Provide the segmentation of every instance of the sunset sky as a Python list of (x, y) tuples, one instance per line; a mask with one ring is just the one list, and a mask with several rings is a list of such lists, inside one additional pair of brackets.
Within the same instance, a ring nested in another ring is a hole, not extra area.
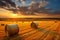
[[(34, 16), (39, 15), (40, 18), (44, 17), (51, 18), (60, 18), (60, 0), (10, 0), (16, 4), (16, 7), (20, 6), (21, 8), (21, 6), (25, 7), (29, 7), (27, 8), (32, 7), (31, 9), (36, 9), (34, 8), (40, 9), (37, 11), (41, 11), (42, 9), (43, 13), (38, 14), (40, 13), (35, 13), (36, 15)], [(2, 9), (1, 7), (0, 12), (0, 17), (6, 17), (4, 16), (9, 17), (11, 17), (8, 15), (12, 15), (13, 16), (10, 16), (14, 18), (16, 14), (15, 14), (12, 12), (8, 10)], [(22, 14), (20, 12), (21, 15), (19, 16), (18, 14), (17, 17), (20, 17)], [(40, 4), (39, 5), (39, 6), (36, 5)], [(28, 17), (27, 15), (26, 17)], [(47, 9), (48, 9), (48, 10), (47, 11)], [(25, 12), (25, 11), (24, 10), (24, 12)], [(30, 10), (30, 12), (31, 12), (31, 11)], [(3, 14), (2, 15), (2, 13), (3, 13)], [(30, 15), (30, 17), (31, 17), (31, 16)]]
[[(54, 12), (55, 11), (60, 11), (60, 0), (42, 0), (48, 2), (48, 4), (43, 7), (47, 8), (51, 8), (53, 10), (50, 10)], [(11, 0), (16, 3), (16, 6), (29, 6), (29, 4), (33, 1), (37, 3), (40, 3), (42, 1), (40, 0), (22, 0), (20, 3), (19, 0)]]

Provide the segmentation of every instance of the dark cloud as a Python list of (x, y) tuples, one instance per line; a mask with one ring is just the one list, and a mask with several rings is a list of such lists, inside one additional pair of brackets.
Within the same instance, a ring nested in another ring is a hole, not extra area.
[(1, 6), (5, 6), (9, 7), (10, 6), (15, 7), (16, 6), (15, 3), (10, 0), (0, 0), (0, 8)]
[[(21, 11), (24, 13), (26, 12), (27, 14), (30, 14), (31, 13), (31, 14), (34, 14), (34, 13), (46, 13), (46, 14), (55, 14), (55, 13), (57, 14), (58, 13), (59, 14), (60, 12), (55, 12), (52, 8), (47, 8), (47, 7), (45, 7), (48, 4), (50, 3), (48, 1), (44, 1), (44, 0), (29, 0), (30, 1), (29, 3), (26, 3), (26, 1), (28, 1), (28, 0), (14, 0), (12, 1), (12, 0), (0, 0), (0, 7), (2, 7), (3, 6), (4, 7), (5, 6), (5, 7), (14, 7), (15, 8), (16, 6), (19, 8), (19, 11), (21, 12)], [(14, 9), (15, 11), (14, 12), (16, 11), (16, 9)], [(28, 4), (28, 6), (26, 6)], [(18, 5), (18, 6), (17, 5)], [(49, 6), (50, 7), (50, 6)], [(13, 10), (12, 10), (13, 11)], [(54, 12), (53, 11), (54, 11)]]

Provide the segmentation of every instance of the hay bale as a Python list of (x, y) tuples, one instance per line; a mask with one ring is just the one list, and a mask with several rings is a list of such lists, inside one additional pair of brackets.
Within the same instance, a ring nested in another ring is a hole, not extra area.
[(5, 26), (5, 30), (6, 36), (12, 36), (18, 34), (19, 30), (18, 25), (14, 24), (8, 24)]
[(31, 28), (36, 29), (38, 29), (38, 25), (34, 22), (31, 23)]

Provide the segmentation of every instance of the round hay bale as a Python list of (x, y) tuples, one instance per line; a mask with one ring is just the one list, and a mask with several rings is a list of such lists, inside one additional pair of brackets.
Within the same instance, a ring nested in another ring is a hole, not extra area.
[(8, 24), (5, 26), (5, 30), (6, 36), (12, 36), (18, 34), (19, 30), (19, 29), (18, 25), (14, 24)]
[(6, 24), (1, 24), (1, 26), (4, 26)]
[(34, 22), (31, 23), (31, 28), (38, 29), (38, 25)]

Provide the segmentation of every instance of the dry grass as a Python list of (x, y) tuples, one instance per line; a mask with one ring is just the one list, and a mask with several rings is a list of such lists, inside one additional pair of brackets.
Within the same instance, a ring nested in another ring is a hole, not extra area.
[[(2, 38), (5, 36), (5, 26), (6, 24), (17, 24), (19, 26), (19, 36), (22, 37), (21, 39), (24, 39), (24, 40), (59, 40), (60, 39), (59, 37), (60, 37), (60, 21), (56, 21), (56, 22), (54, 20), (51, 20), (51, 21), (50, 20), (49, 21), (35, 21), (37, 23), (38, 26), (38, 28), (41, 28), (47, 31), (44, 31), (42, 32), (41, 29), (39, 29), (40, 31), (37, 30), (37, 29), (31, 28), (30, 24), (31, 24), (31, 21), (25, 21), (25, 22), (18, 21), (18, 22), (11, 22), (11, 21), (0, 21), (0, 38), (1, 38), (1, 40), (2, 40)], [(5, 24), (4, 26), (1, 26), (1, 24)], [(57, 34), (54, 34), (52, 32), (58, 33)], [(17, 40), (19, 40), (19, 38), (16, 37)], [(48, 30), (51, 31), (51, 32), (48, 32)], [(10, 38), (12, 40), (12, 38)], [(14, 38), (15, 38), (15, 37)], [(15, 39), (14, 40), (15, 40)]]

